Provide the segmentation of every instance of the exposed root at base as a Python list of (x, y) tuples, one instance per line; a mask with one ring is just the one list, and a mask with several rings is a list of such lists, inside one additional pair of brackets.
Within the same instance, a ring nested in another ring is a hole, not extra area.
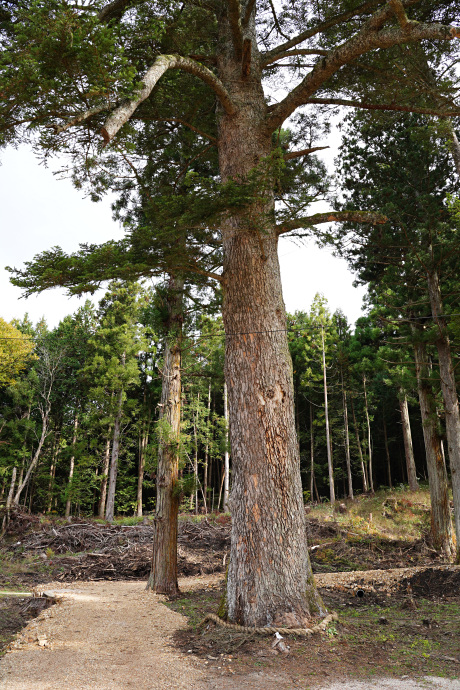
[(325, 617), (322, 621), (311, 628), (295, 628), (273, 627), (256, 627), (244, 626), (234, 623), (230, 623), (223, 620), (214, 614), (207, 614), (202, 622), (211, 621), (222, 627), (224, 627), (238, 631), (262, 635), (271, 635), (277, 633), (285, 635), (295, 635), (303, 637), (307, 637), (315, 633), (324, 631), (331, 622), (339, 620), (337, 612), (333, 612)]

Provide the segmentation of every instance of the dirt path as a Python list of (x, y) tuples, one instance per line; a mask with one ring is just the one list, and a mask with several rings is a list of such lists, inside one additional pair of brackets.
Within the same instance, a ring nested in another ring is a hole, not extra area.
[[(296, 674), (266, 670), (232, 675), (233, 668), (217, 666), (212, 671), (206, 660), (179, 652), (170, 641), (173, 633), (186, 625), (186, 618), (164, 606), (161, 598), (146, 592), (144, 582), (116, 581), (100, 581), (85, 583), (47, 585), (44, 590), (61, 598), (58, 604), (43, 612), (24, 629), (0, 664), (0, 688), (7, 690), (80, 690), (166, 690), (172, 688), (179, 690), (285, 690), (321, 686), (324, 690), (420, 690), (424, 689), (460, 690), (460, 681), (437, 678), (411, 679), (407, 677), (380, 679), (376, 681), (334, 681), (330, 678), (318, 678), (311, 684), (295, 678)], [(214, 576), (187, 578), (183, 581), (184, 589), (200, 589), (222, 577)], [(375, 571), (359, 579), (359, 584), (373, 588), (379, 579)], [(356, 572), (339, 578), (341, 586), (346, 587), (356, 583)], [(323, 576), (323, 587), (329, 585), (329, 576)]]
[(169, 688), (191, 690), (202, 687), (203, 673), (184, 655), (175, 651), (169, 643), (170, 634), (185, 624), (185, 618), (164, 606), (159, 598), (145, 591), (145, 582), (103, 581), (88, 583), (76, 583), (71, 586), (47, 586), (45, 591), (62, 596), (60, 603), (45, 611), (24, 629), (0, 665), (0, 687), (10, 690), (124, 690), (131, 688), (138, 690), (165, 690)]

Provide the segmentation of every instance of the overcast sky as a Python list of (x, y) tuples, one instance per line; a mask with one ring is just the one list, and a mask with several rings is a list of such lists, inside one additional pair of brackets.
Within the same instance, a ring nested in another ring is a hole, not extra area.
[[(50, 327), (56, 326), (64, 316), (73, 312), (82, 304), (82, 299), (66, 297), (64, 290), (54, 289), (28, 299), (21, 299), (21, 290), (9, 284), (9, 273), (3, 269), (7, 265), (19, 268), (36, 254), (57, 245), (68, 252), (76, 250), (80, 242), (98, 243), (122, 237), (124, 233), (120, 225), (112, 220), (109, 198), (96, 204), (87, 199), (66, 180), (57, 180), (50, 170), (39, 164), (31, 151), (25, 148), (11, 149), (0, 151), (0, 290), (1, 297), (0, 316), (8, 321), (14, 318), (22, 318), (26, 311), (34, 323), (44, 315)], [(328, 300), (331, 312), (340, 307), (353, 323), (360, 315), (364, 289), (352, 287), (353, 278), (344, 261), (333, 257), (328, 250), (318, 249), (312, 241), (300, 248), (282, 237), (279, 251), (286, 308), (290, 312), (297, 310), (308, 310), (316, 292), (322, 292)]]

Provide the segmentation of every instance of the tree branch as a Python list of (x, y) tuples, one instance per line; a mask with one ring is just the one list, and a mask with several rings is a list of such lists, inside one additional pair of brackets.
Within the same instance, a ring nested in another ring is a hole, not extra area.
[(277, 234), (280, 235), (302, 228), (308, 228), (314, 225), (331, 222), (348, 222), (369, 223), (374, 225), (387, 223), (388, 218), (383, 215), (375, 212), (357, 211), (331, 211), (324, 213), (318, 213), (311, 216), (290, 220), (276, 227)]
[(285, 161), (291, 159), (308, 155), (316, 151), (322, 150), (330, 148), (329, 146), (317, 146), (319, 147), (314, 147), (298, 151), (288, 152), (283, 157)]
[(460, 115), (460, 106), (458, 110), (447, 111), (439, 109), (420, 108), (416, 106), (391, 104), (376, 104), (337, 98), (311, 98), (306, 101), (306, 104), (327, 105), (333, 105), (358, 108), (362, 109), (382, 111), (388, 111), (407, 112), (445, 117), (452, 117)]
[(364, 3), (353, 10), (350, 10), (334, 16), (303, 32), (282, 44), (262, 55), (262, 61), (270, 60), (281, 52), (285, 52), (306, 40), (322, 32), (354, 17), (359, 16), (375, 9), (380, 4), (381, 0), (371, 0)]
[(400, 26), (403, 31), (409, 29), (411, 24), (415, 24), (417, 22), (411, 22), (408, 18), (404, 7), (401, 0), (390, 0), (388, 4), (392, 9), (397, 19)]
[(122, 104), (112, 112), (101, 131), (104, 140), (107, 144), (117, 133), (122, 126), (127, 122), (140, 104), (149, 97), (153, 89), (163, 74), (169, 69), (180, 69), (200, 78), (214, 90), (227, 114), (231, 115), (235, 113), (236, 109), (227, 90), (213, 72), (199, 63), (187, 58), (176, 55), (160, 55), (145, 74), (143, 80), (144, 86), (136, 97)]
[(241, 24), (241, 9), (240, 0), (227, 0), (228, 10), (228, 16), (231, 28), (235, 53), (238, 60), (241, 60), (243, 45), (243, 38)]
[(373, 50), (389, 48), (403, 43), (416, 42), (423, 40), (440, 40), (445, 41), (460, 37), (460, 28), (436, 23), (431, 24), (421, 23), (415, 24), (410, 32), (404, 31), (399, 27), (392, 27), (378, 31), (369, 30), (368, 25), (373, 22), (366, 22), (366, 28), (361, 30), (352, 38), (333, 50), (311, 70), (298, 86), (291, 91), (286, 98), (277, 105), (267, 119), (267, 126), (269, 131), (273, 131), (282, 125), (285, 119), (291, 115), (300, 105), (304, 105), (319, 88), (343, 66), (350, 63), (360, 56)]
[(272, 14), (274, 20), (275, 26), (279, 34), (284, 38), (288, 40), (289, 40), (287, 36), (285, 35), (281, 29), (276, 12), (276, 10), (272, 0), (268, 0), (271, 8)]
[(126, 9), (127, 9), (133, 0), (115, 0), (102, 8), (98, 15), (99, 21), (109, 21), (112, 19), (116, 19), (121, 17)]
[(328, 50), (314, 49), (297, 49), (290, 51), (285, 51), (276, 55), (266, 58), (262, 58), (261, 63), (262, 67), (265, 67), (275, 62), (288, 57), (310, 55), (319, 55), (328, 56)]
[(249, 0), (247, 5), (242, 23), (245, 28), (248, 24), (256, 3), (256, 0)]
[(99, 106), (80, 113), (66, 122), (66, 124), (62, 125), (55, 125), (57, 124), (48, 125), (49, 127), (54, 129), (55, 134), (59, 134), (65, 131), (71, 127), (90, 118), (95, 115), (109, 109), (110, 105), (106, 104), (105, 105)]

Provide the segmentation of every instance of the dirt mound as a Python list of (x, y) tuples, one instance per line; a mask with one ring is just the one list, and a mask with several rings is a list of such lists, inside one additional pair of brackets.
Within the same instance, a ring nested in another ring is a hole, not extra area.
[(434, 597), (457, 596), (460, 591), (460, 570), (456, 569), (447, 569), (441, 570), (429, 568), (415, 574), (411, 577), (403, 580), (401, 584), (403, 588), (410, 589), (415, 596), (429, 598)]

